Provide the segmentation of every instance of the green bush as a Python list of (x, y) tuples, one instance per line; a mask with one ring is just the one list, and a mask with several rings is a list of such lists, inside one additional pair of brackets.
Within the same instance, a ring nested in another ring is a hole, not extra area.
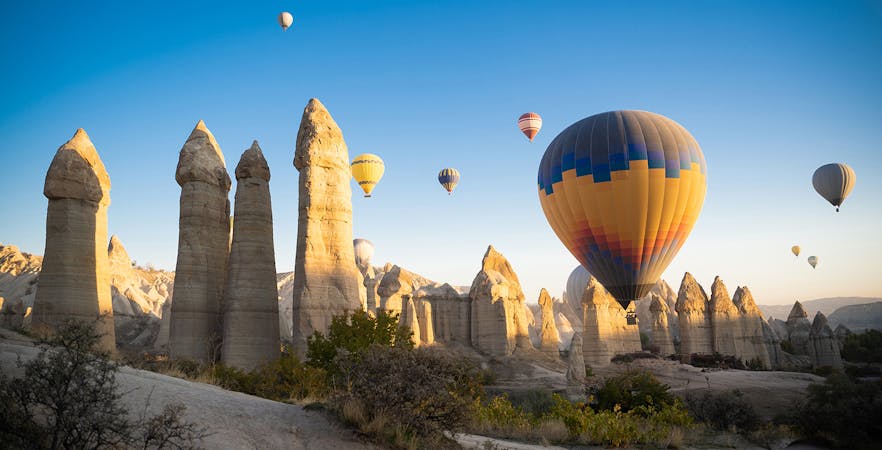
[(833, 374), (822, 383), (809, 385), (807, 399), (797, 412), (794, 422), (804, 434), (829, 439), (841, 448), (858, 449), (864, 448), (868, 449), (877, 448), (882, 439), (882, 381), (878, 380), (871, 382), (856, 382), (841, 374)]
[(399, 326), (399, 318), (397, 314), (380, 311), (374, 318), (363, 311), (357, 311), (351, 314), (344, 314), (333, 317), (327, 336), (317, 330), (307, 341), (307, 364), (335, 373), (337, 369), (335, 360), (340, 353), (357, 354), (363, 352), (372, 345), (376, 344), (389, 347), (413, 348), (412, 331), (405, 327)]
[(290, 351), (286, 349), (280, 358), (265, 364), (249, 372), (217, 363), (211, 370), (211, 377), (215, 384), (229, 390), (237, 391), (277, 401), (300, 400), (309, 398), (318, 400), (326, 398), (330, 393), (330, 388), (327, 372), (323, 369), (309, 366), (302, 362)]
[(527, 414), (535, 416), (542, 416), (551, 410), (555, 403), (552, 391), (547, 389), (532, 389), (528, 390), (511, 392), (508, 397), (512, 404), (520, 408)]
[(711, 355), (701, 354), (690, 354), (690, 364), (695, 367), (704, 368), (735, 369), (743, 370), (749, 368), (739, 359), (732, 355), (723, 355), (715, 352)]
[(669, 391), (670, 387), (660, 382), (648, 371), (636, 369), (629, 369), (625, 373), (605, 379), (600, 384), (589, 385), (586, 391), (591, 405), (597, 410), (604, 410), (611, 411), (618, 407), (623, 413), (643, 407), (655, 407), (668, 406), (674, 404), (675, 398)]
[(686, 407), (693, 416), (700, 421), (722, 430), (733, 429), (746, 432), (756, 430), (760, 423), (759, 417), (751, 404), (744, 399), (743, 393), (738, 390), (734, 390), (730, 393), (714, 393), (709, 390), (705, 390), (699, 393), (689, 393), (686, 397)]
[(458, 431), (472, 418), (474, 399), (480, 397), (482, 392), (481, 381), (476, 368), (459, 358), (430, 349), (413, 349), (402, 347), (391, 347), (373, 344), (359, 354), (350, 353), (338, 359), (339, 366), (338, 385), (344, 390), (335, 402), (338, 406), (347, 404), (349, 400), (355, 400), (364, 407), (367, 422), (381, 415), (418, 437), (427, 438), (440, 436), (444, 431)]
[(882, 331), (870, 329), (863, 333), (848, 335), (843, 344), (841, 355), (844, 360), (851, 362), (878, 363), (882, 363)]

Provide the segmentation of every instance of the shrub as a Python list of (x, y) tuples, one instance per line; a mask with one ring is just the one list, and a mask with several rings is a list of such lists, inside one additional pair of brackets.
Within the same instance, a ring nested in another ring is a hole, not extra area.
[(26, 371), (24, 379), (8, 379), (0, 370), (0, 399), (3, 406), (0, 418), (0, 446), (14, 448), (105, 448), (128, 447), (154, 448), (191, 446), (205, 435), (205, 430), (181, 420), (185, 407), (179, 404), (167, 406), (162, 414), (133, 423), (128, 418), (128, 411), (118, 403), (121, 398), (116, 380), (118, 366), (108, 358), (108, 353), (97, 350), (101, 335), (95, 331), (93, 324), (71, 320), (58, 327), (55, 334), (40, 341), (41, 351), (34, 359), (26, 363), (19, 361), (18, 365)]
[(307, 362), (310, 366), (321, 368), (333, 373), (337, 371), (335, 360), (340, 353), (359, 354), (372, 345), (376, 344), (389, 347), (413, 348), (412, 333), (407, 327), (400, 327), (398, 315), (379, 311), (375, 318), (362, 311), (357, 311), (351, 314), (344, 314), (333, 317), (327, 336), (317, 330), (307, 341)]
[(760, 419), (752, 405), (743, 398), (743, 393), (738, 390), (734, 390), (730, 393), (714, 393), (708, 389), (700, 393), (689, 393), (686, 397), (686, 406), (690, 413), (698, 420), (706, 423), (718, 429), (733, 429), (737, 431), (753, 431), (760, 425)]
[(511, 392), (508, 397), (512, 404), (518, 407), (527, 414), (534, 416), (540, 416), (546, 414), (555, 404), (552, 391), (545, 389), (532, 389), (528, 390)]
[(220, 364), (214, 365), (211, 370), (212, 383), (229, 390), (242, 392), (277, 401), (302, 400), (307, 398), (316, 399), (323, 399), (329, 395), (330, 389), (327, 372), (323, 369), (309, 366), (302, 362), (291, 352), (286, 349), (280, 358), (265, 364), (249, 372)]
[(337, 360), (339, 364), (338, 385), (343, 387), (344, 391), (336, 401), (337, 405), (354, 398), (366, 408), (368, 421), (381, 414), (387, 416), (390, 421), (401, 426), (408, 432), (423, 439), (440, 436), (443, 431), (458, 431), (472, 418), (474, 399), (480, 396), (482, 389), (478, 372), (474, 367), (452, 356), (428, 349), (413, 349), (398, 347), (388, 347), (375, 344), (364, 350), (361, 355), (351, 354), (343, 356)]
[(782, 340), (780, 343), (780, 347), (782, 351), (793, 354), (795, 350), (791, 341), (789, 340)]
[(715, 352), (711, 355), (701, 354), (690, 354), (690, 364), (695, 367), (704, 368), (735, 369), (739, 369), (743, 370), (747, 368), (741, 360), (734, 356), (730, 355), (723, 355)]
[(648, 371), (636, 369), (629, 369), (625, 373), (605, 379), (598, 385), (589, 385), (586, 390), (590, 403), (598, 410), (614, 410), (617, 406), (624, 413), (641, 407), (662, 406), (673, 405), (675, 398), (669, 391), (669, 386), (660, 382)]
[(878, 380), (871, 382), (856, 382), (841, 374), (833, 374), (822, 383), (809, 385), (807, 399), (796, 413), (795, 424), (805, 435), (827, 438), (843, 448), (878, 448), (878, 443), (882, 441), (882, 423), (879, 419), (882, 415), (882, 381)]
[(843, 344), (841, 355), (844, 360), (852, 362), (878, 363), (882, 362), (882, 331), (872, 329), (862, 333), (848, 335)]

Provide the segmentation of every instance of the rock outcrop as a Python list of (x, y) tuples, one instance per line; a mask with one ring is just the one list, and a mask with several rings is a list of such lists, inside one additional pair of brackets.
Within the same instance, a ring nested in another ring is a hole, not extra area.
[(0, 245), (0, 296), (4, 299), (0, 308), (0, 326), (8, 328), (17, 328), (23, 326), (27, 309), (32, 306), (36, 291), (36, 287), (42, 264), (42, 257), (22, 252), (14, 245)]
[(783, 360), (782, 350), (780, 345), (781, 341), (780, 337), (773, 327), (768, 322), (764, 321), (762, 322), (763, 340), (769, 359), (769, 369), (777, 369), (781, 367)]
[(408, 297), (404, 305), (401, 316), (400, 323), (412, 331), (412, 336), (411, 338), (415, 345), (415, 346), (419, 346), (421, 342), (421, 330), (416, 308), (412, 298)]
[(586, 367), (583, 355), (583, 349), (582, 334), (578, 332), (575, 332), (572, 337), (569, 348), (568, 365), (566, 376), (567, 383), (578, 385), (585, 381), (586, 373)]
[(637, 324), (629, 325), (626, 319), (627, 312), (633, 312), (635, 306), (632, 301), (627, 311), (623, 309), (615, 299), (595, 278), (591, 277), (583, 294), (582, 300), (583, 310), (583, 351), (585, 364), (592, 367), (607, 366), (615, 355), (642, 351)]
[[(470, 345), (470, 339), (471, 301), (467, 295), (462, 294), (450, 285), (446, 283), (440, 286), (422, 286), (413, 293), (414, 300), (420, 302), (424, 305), (426, 319), (424, 328), (431, 326), (433, 340), (441, 343), (465, 346)], [(431, 314), (431, 320), (428, 319)]]
[(107, 209), (110, 203), (110, 179), (96, 149), (83, 129), (78, 129), (73, 137), (58, 149), (46, 175), (44, 194), (49, 200), (46, 223), (46, 244), (39, 287), (34, 300), (32, 327), (52, 330), (69, 318), (96, 323), (96, 330), (103, 335), (99, 344), (104, 350), (115, 351), (115, 339), (107, 247)]
[(680, 354), (684, 355), (699, 354), (709, 355), (713, 353), (713, 347), (714, 337), (712, 325), (708, 315), (709, 304), (707, 295), (704, 290), (690, 273), (686, 272), (681, 283), (675, 308), (677, 312), (680, 332)]
[(659, 355), (666, 356), (672, 355), (676, 353), (668, 319), (668, 307), (665, 301), (657, 295), (652, 294), (650, 307), (652, 330), (651, 342), (653, 348), (657, 351)]
[(298, 133), (294, 165), (299, 172), (299, 213), (293, 301), (293, 347), (300, 355), (305, 353), (307, 338), (315, 331), (326, 331), (333, 316), (361, 308), (358, 283), (360, 274), (355, 262), (353, 243), (349, 155), (341, 130), (323, 105), (316, 99), (311, 99), (305, 108)]
[(786, 322), (787, 332), (787, 336), (794, 354), (799, 355), (810, 355), (812, 350), (811, 345), (811, 335), (812, 329), (811, 324), (807, 318), (807, 314), (801, 303), (796, 301), (790, 313)]
[(235, 170), (237, 184), (235, 202), (232, 240), (226, 286), (224, 293), (223, 342), (220, 358), (224, 364), (246, 370), (250, 370), (280, 357), (280, 338), (278, 296), (273, 238), (273, 219), (269, 185), (270, 169), (256, 140), (251, 147), (244, 152)]
[(543, 287), (540, 292), (538, 302), (541, 308), (541, 332), (540, 330), (541, 341), (540, 350), (551, 358), (559, 359), (559, 346), (560, 338), (556, 327), (554, 313), (554, 300)]
[(841, 351), (844, 345), (845, 341), (852, 333), (852, 332), (848, 327), (843, 324), (838, 324), (834, 331), (834, 335), (836, 338), (839, 350)]
[(709, 303), (710, 321), (713, 332), (713, 350), (722, 355), (738, 356), (741, 352), (736, 347), (736, 342), (742, 342), (740, 315), (738, 309), (733, 303), (721, 278), (716, 276), (711, 288), (711, 298)]
[(231, 184), (221, 149), (201, 119), (194, 128), (180, 152), (175, 178), (181, 188), (178, 251), (176, 264), (174, 288), (175, 295), (172, 303), (169, 334), (170, 357), (190, 359), (200, 361), (212, 361), (218, 357), (222, 335), (222, 303), (226, 277), (230, 235), (230, 206), (228, 196)]
[(490, 245), (483, 258), (481, 271), (477, 274), (470, 288), (471, 308), (470, 330), (472, 346), (480, 352), (493, 356), (509, 356), (517, 349), (533, 349), (530, 340), (524, 302), (525, 298), (517, 276), (506, 259)]
[(813, 320), (811, 330), (811, 343), (809, 357), (811, 358), (813, 367), (817, 368), (824, 367), (833, 367), (841, 370), (843, 366), (840, 354), (840, 350), (834, 332), (830, 327), (825, 315), (818, 311)]
[(748, 287), (744, 286), (737, 288), (733, 297), (733, 302), (740, 312), (740, 341), (736, 341), (737, 357), (746, 362), (754, 361), (762, 368), (769, 369), (773, 368), (765, 334), (764, 327), (767, 325)]
[(390, 313), (401, 314), (407, 302), (414, 290), (414, 283), (413, 274), (408, 271), (403, 269), (396, 265), (392, 265), (386, 269), (380, 282), (377, 288), (377, 294), (380, 300), (379, 309)]

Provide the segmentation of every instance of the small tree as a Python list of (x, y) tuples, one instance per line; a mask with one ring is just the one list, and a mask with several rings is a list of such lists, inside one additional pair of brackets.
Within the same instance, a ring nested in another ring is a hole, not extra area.
[(589, 385), (585, 392), (589, 397), (589, 403), (598, 410), (615, 410), (617, 405), (623, 413), (641, 407), (660, 406), (669, 406), (675, 403), (675, 397), (669, 391), (670, 387), (660, 382), (648, 371), (636, 369), (629, 369), (625, 373), (605, 379), (598, 385)]
[(308, 364), (335, 373), (337, 369), (335, 361), (339, 353), (358, 354), (364, 351), (370, 346), (375, 344), (388, 347), (413, 348), (412, 333), (410, 329), (399, 325), (399, 315), (392, 313), (378, 312), (375, 318), (362, 311), (356, 311), (350, 315), (346, 313), (333, 317), (327, 336), (317, 330), (307, 341), (308, 346), (306, 355)]
[[(118, 365), (110, 360), (108, 353), (97, 349), (101, 336), (91, 324), (70, 319), (59, 327), (54, 335), (40, 340), (41, 350), (34, 359), (26, 363), (19, 360), (18, 365), (26, 371), (23, 379), (9, 379), (0, 371), (0, 400), (3, 406), (0, 418), (0, 446), (55, 449), (66, 448), (115, 448), (129, 446), (148, 448), (183, 447), (205, 436), (204, 430), (180, 420), (184, 409), (183, 405), (177, 405), (148, 420), (147, 428), (140, 428), (129, 420), (127, 410), (118, 403), (121, 397), (116, 380)], [(163, 430), (150, 429), (152, 422), (162, 422)]]

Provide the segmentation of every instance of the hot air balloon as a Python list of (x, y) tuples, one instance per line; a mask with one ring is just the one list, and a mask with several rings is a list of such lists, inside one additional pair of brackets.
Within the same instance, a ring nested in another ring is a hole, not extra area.
[(453, 168), (445, 168), (440, 171), (438, 175), (438, 180), (441, 185), (447, 190), (449, 195), (450, 195), (455, 187), (458, 183), (460, 179), (460, 174), (457, 169)]
[(540, 130), (542, 125), (542, 119), (537, 113), (529, 112), (520, 116), (518, 120), (518, 126), (521, 132), (532, 142), (534, 138)]
[(838, 213), (840, 206), (853, 189), (856, 178), (854, 170), (844, 163), (831, 163), (820, 167), (813, 173), (812, 182), (814, 188), (818, 193), (835, 207)]
[(814, 268), (815, 268), (819, 261), (819, 258), (816, 256), (809, 256), (807, 260), (810, 265)]
[(791, 247), (791, 251), (797, 258), (799, 255), (801, 250), (800, 246), (796, 245), (795, 245)]
[(277, 21), (282, 28), (284, 32), (292, 25), (293, 21), (293, 16), (288, 12), (281, 12), (278, 16)]
[(365, 193), (364, 197), (371, 197), (371, 192), (382, 177), (384, 173), (384, 164), (381, 158), (377, 155), (365, 153), (358, 156), (352, 161), (351, 166), (352, 175)]
[(375, 248), (370, 240), (359, 238), (353, 239), (353, 241), (356, 264), (361, 267), (367, 267), (370, 263), (371, 257), (373, 256)]
[(698, 218), (706, 192), (706, 163), (699, 145), (687, 130), (672, 120), (660, 115), (643, 111), (613, 111), (595, 115), (574, 123), (558, 135), (548, 147), (541, 161), (538, 173), (538, 192), (542, 208), (551, 227), (565, 246), (576, 258), (626, 309), (629, 303), (646, 295), (657, 282), (663, 272), (682, 246)]

